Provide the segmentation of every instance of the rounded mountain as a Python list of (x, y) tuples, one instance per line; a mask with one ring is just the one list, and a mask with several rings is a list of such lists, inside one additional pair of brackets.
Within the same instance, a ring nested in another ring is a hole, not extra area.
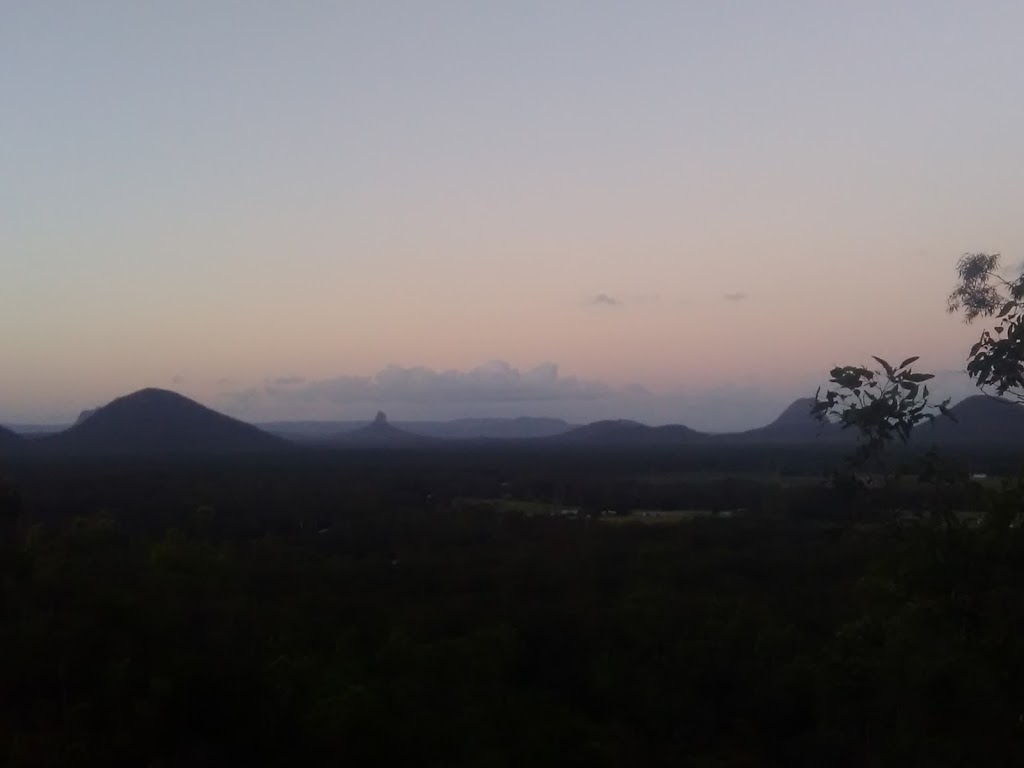
[(149, 388), (118, 398), (94, 411), (64, 432), (45, 438), (46, 448), (52, 451), (95, 455), (126, 454), (217, 454), (267, 452), (287, 445), (284, 441), (251, 425), (218, 412), (175, 392), (159, 389)]

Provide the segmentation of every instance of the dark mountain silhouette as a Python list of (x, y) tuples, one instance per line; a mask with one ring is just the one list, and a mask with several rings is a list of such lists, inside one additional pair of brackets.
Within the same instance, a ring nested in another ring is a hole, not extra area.
[(550, 439), (561, 442), (600, 445), (659, 445), (695, 442), (708, 437), (704, 434), (682, 425), (668, 425), (653, 427), (634, 421), (626, 420), (602, 420), (569, 431)]
[(25, 448), (27, 441), (20, 435), (4, 427), (0, 426), (0, 454), (9, 454), (19, 452)]
[(261, 452), (283, 448), (287, 443), (248, 424), (219, 413), (177, 393), (150, 388), (121, 397), (98, 409), (64, 432), (40, 438), (36, 443), (43, 451), (95, 455), (146, 454), (216, 454)]
[[(265, 451), (286, 446), (288, 442), (277, 435), (335, 445), (394, 446), (443, 445), (443, 439), (494, 440), (544, 439), (567, 444), (607, 445), (742, 444), (795, 444), (855, 441), (856, 434), (832, 424), (822, 425), (810, 416), (811, 398), (796, 399), (769, 425), (738, 433), (708, 434), (680, 425), (650, 426), (631, 420), (601, 420), (577, 428), (558, 418), (471, 418), (437, 421), (389, 423), (383, 411), (371, 422), (282, 422), (265, 425), (274, 435), (210, 409), (172, 391), (147, 389), (117, 399), (102, 408), (82, 411), (75, 425), (55, 434), (43, 434), (44, 427), (37, 428), (32, 440), (0, 426), (0, 452), (9, 454), (22, 451), (83, 454), (226, 453)], [(980, 395), (967, 398), (951, 409), (958, 422), (939, 417), (934, 424), (924, 424), (915, 429), (914, 440), (937, 444), (1024, 445), (1024, 407), (1012, 402)]]
[(792, 403), (772, 422), (765, 426), (742, 432), (718, 435), (720, 441), (755, 443), (808, 443), (826, 440), (833, 441), (846, 438), (853, 440), (856, 436), (848, 430), (844, 431), (836, 424), (822, 424), (811, 415), (810, 410), (815, 401), (814, 398), (800, 398)]
[(378, 411), (373, 422), (368, 425), (346, 433), (336, 436), (331, 442), (353, 445), (376, 446), (389, 446), (396, 447), (418, 445), (434, 442), (434, 439), (402, 430), (388, 423), (386, 415), (383, 411)]
[[(388, 422), (393, 426), (403, 431), (427, 437), (449, 439), (521, 439), (553, 436), (567, 432), (575, 426), (561, 419), (537, 417), (517, 417), (513, 418), (466, 418), (443, 421), (404, 421)], [(273, 434), (299, 441), (316, 441), (329, 438), (333, 440), (345, 433), (350, 433), (368, 426), (370, 422), (364, 421), (285, 421), (261, 423), (256, 425)]]
[(984, 395), (976, 395), (967, 398), (950, 409), (956, 421), (938, 415), (933, 422), (919, 425), (914, 432), (914, 439), (937, 443), (970, 443), (1011, 446), (1015, 445), (1024, 446), (1024, 407), (1015, 402)]

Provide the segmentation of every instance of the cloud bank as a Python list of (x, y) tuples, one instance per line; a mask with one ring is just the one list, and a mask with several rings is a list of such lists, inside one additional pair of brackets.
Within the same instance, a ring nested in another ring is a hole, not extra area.
[(341, 376), (319, 381), (292, 376), (271, 377), (255, 387), (227, 392), (219, 397), (219, 408), (250, 421), (367, 418), (380, 408), (396, 419), (445, 419), (472, 416), (513, 417), (523, 415), (557, 417), (579, 424), (606, 418), (628, 418), (652, 424), (683, 423), (698, 429), (721, 430), (758, 426), (774, 418), (794, 397), (809, 394), (803, 391), (779, 393), (744, 385), (687, 391), (653, 392), (637, 383), (615, 388), (603, 382), (562, 375), (555, 363), (546, 363), (523, 371), (503, 361), (494, 361), (466, 371), (392, 365), (371, 376)]
[[(753, 375), (729, 384), (712, 387), (682, 388), (657, 392), (636, 384), (621, 387), (561, 374), (557, 365), (549, 362), (523, 371), (503, 361), (494, 361), (469, 370), (446, 370), (392, 365), (371, 376), (342, 376), (314, 381), (295, 376), (274, 377), (250, 388), (228, 390), (217, 399), (217, 408), (250, 421), (370, 418), (376, 410), (384, 410), (395, 419), (447, 419), (465, 417), (548, 416), (581, 423), (610, 418), (628, 418), (651, 424), (682, 423), (699, 430), (726, 431), (759, 427), (775, 419), (795, 398), (811, 396), (819, 385), (827, 385), (827, 375), (818, 374), (799, 377), (786, 383), (769, 382)], [(961, 371), (937, 371), (932, 387), (938, 399), (949, 396), (956, 401), (977, 391)]]
[(372, 376), (343, 376), (317, 381), (308, 381), (300, 377), (283, 377), (266, 380), (261, 386), (226, 394), (226, 402), (243, 409), (288, 404), (319, 404), (341, 406), (368, 404), (403, 404), (435, 406), (456, 405), (462, 407), (489, 406), (506, 403), (526, 404), (539, 402), (595, 400), (612, 396), (613, 390), (605, 384), (560, 375), (557, 364), (546, 363), (523, 372), (504, 361), (493, 361), (467, 371), (450, 370), (439, 371), (426, 367), (404, 367), (392, 365)]

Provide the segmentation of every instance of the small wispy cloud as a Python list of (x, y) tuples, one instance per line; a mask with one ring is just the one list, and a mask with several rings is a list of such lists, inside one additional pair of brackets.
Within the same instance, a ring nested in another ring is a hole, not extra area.
[(585, 303), (590, 306), (607, 307), (615, 307), (622, 306), (623, 302), (619, 299), (606, 293), (599, 293), (587, 299)]
[(723, 296), (723, 299), (728, 302), (739, 302), (747, 300), (749, 298), (749, 294), (742, 292), (735, 292), (731, 293), (728, 293)]

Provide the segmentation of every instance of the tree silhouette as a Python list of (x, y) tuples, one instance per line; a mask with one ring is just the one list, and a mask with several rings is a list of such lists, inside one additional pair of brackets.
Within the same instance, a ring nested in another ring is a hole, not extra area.
[(881, 369), (872, 369), (862, 365), (837, 367), (830, 372), (832, 387), (822, 394), (820, 387), (811, 408), (811, 415), (823, 422), (836, 422), (844, 429), (854, 428), (859, 434), (860, 444), (854, 458), (858, 466), (874, 465), (881, 469), (881, 456), (885, 447), (897, 439), (904, 443), (909, 439), (913, 428), (922, 422), (934, 419), (937, 414), (948, 414), (948, 399), (938, 404), (932, 404), (926, 382), (934, 378), (932, 374), (916, 372), (911, 367), (919, 357), (909, 357), (895, 367), (880, 357), (873, 357)]
[(1005, 278), (1000, 254), (969, 253), (962, 256), (958, 263), (958, 284), (948, 298), (948, 312), (962, 314), (965, 322), (972, 323), (979, 318), (995, 318), (995, 326), (983, 331), (979, 340), (971, 349), (968, 356), (967, 373), (981, 390), (987, 394), (992, 390), (1000, 397), (1010, 396), (1018, 402), (1024, 403), (1024, 273), (1012, 279)]

